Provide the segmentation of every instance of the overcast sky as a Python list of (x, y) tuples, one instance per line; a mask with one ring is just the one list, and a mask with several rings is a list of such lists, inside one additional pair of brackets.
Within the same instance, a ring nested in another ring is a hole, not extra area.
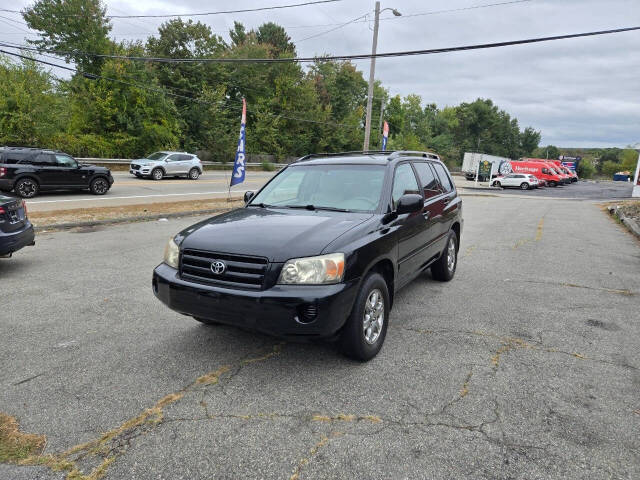
[[(542, 132), (542, 143), (568, 147), (623, 146), (640, 142), (640, 31), (598, 37), (568, 40), (487, 50), (377, 60), (376, 77), (395, 95), (419, 94), (425, 103), (435, 103), (440, 107), (487, 97), (519, 120), (521, 127), (532, 126)], [(379, 33), (378, 52), (384, 52), (443, 47), (601, 30), (640, 25), (640, 0), (534, 0), (506, 5), (409, 17), (416, 14), (496, 3), (507, 0), (383, 0), (382, 7), (395, 7), (404, 17), (394, 17), (390, 11), (382, 13)], [(371, 0), (343, 0), (334, 3), (262, 12), (195, 17), (228, 40), (228, 30), (236, 19), (251, 28), (270, 20), (284, 26), (296, 44), (299, 55), (369, 53), (371, 48), (372, 21), (352, 23), (332, 32), (309, 39), (304, 38), (323, 32), (368, 13), (371, 21), (375, 2)], [(107, 0), (109, 15), (181, 13), (236, 9), (299, 3), (303, 0), (269, 0), (203, 1)], [(155, 32), (163, 19), (114, 19), (112, 34), (117, 40), (143, 38)], [(22, 42), (26, 26), (4, 21), (0, 25), (0, 41)], [(0, 8), (21, 8), (33, 2), (0, 0)], [(357, 65), (368, 79), (369, 61), (357, 61)], [(19, 19), (18, 15), (1, 12), (3, 16)]]

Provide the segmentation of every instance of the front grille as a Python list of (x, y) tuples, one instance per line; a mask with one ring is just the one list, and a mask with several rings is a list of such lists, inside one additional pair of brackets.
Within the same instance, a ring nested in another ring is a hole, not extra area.
[(134, 164), (132, 164), (131, 167), (133, 170), (138, 170), (140, 169), (140, 165)]
[[(186, 280), (235, 288), (241, 288), (259, 290), (263, 288), (265, 274), (268, 266), (267, 258), (213, 252), (209, 252), (191, 249), (185, 249), (181, 257), (180, 274)], [(212, 263), (222, 261), (226, 267), (223, 273), (217, 274), (212, 271)]]

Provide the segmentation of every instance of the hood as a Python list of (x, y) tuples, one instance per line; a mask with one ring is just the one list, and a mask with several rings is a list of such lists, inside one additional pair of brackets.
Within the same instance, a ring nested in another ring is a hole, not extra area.
[(336, 212), (262, 208), (240, 208), (193, 225), (179, 233), (177, 240), (181, 249), (188, 248), (225, 253), (267, 257), (270, 262), (282, 262), (294, 258), (319, 255), (327, 245), (343, 234), (370, 218), (372, 214), (360, 214)]
[(144, 158), (145, 159), (140, 159), (134, 160), (130, 163), (134, 163), (140, 165), (147, 165), (159, 162), (156, 160), (152, 160)]

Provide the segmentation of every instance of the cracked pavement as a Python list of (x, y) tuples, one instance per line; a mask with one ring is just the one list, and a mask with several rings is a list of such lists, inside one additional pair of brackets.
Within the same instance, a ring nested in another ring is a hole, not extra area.
[(448, 284), (435, 282), (426, 273), (397, 295), (384, 348), (377, 358), (363, 365), (341, 357), (333, 345), (324, 343), (296, 344), (228, 327), (207, 327), (168, 310), (153, 297), (150, 286), (151, 270), (160, 261), (165, 240), (197, 218), (40, 234), (36, 246), (0, 263), (0, 278), (5, 292), (0, 313), (0, 411), (16, 418), (23, 432), (46, 435), (45, 451), (20, 465), (0, 464), (0, 479), (225, 479), (248, 478), (283, 479), (631, 479), (640, 477), (640, 248), (640, 244), (593, 203), (520, 197), (464, 197), (465, 223), (456, 278)]

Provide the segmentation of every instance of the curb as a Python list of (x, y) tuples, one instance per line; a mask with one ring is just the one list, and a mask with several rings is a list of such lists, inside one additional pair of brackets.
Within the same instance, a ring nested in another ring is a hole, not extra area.
[(640, 238), (640, 226), (636, 221), (631, 218), (625, 216), (619, 212), (619, 208), (611, 206), (608, 208), (610, 215), (615, 215), (628, 230), (637, 237)]
[(167, 219), (172, 218), (177, 218), (189, 216), (195, 216), (213, 213), (221, 213), (230, 210), (230, 208), (217, 208), (215, 209), (209, 209), (170, 213), (168, 214), (159, 214), (140, 216), (124, 217), (111, 219), (90, 221), (63, 223), (59, 224), (39, 225), (34, 225), (34, 230), (37, 232), (59, 230), (66, 230), (81, 227), (89, 227), (139, 222), (158, 220), (163, 218)]

